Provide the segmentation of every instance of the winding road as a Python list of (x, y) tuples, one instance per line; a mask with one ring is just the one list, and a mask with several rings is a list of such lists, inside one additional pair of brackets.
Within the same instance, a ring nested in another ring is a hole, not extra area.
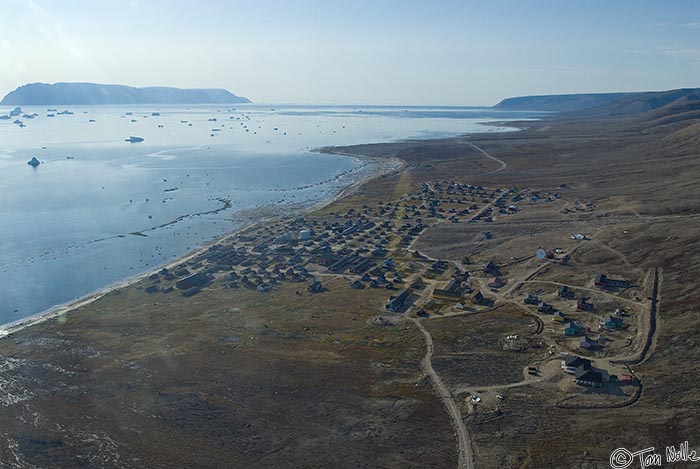
[(485, 156), (490, 159), (495, 161), (501, 165), (497, 170), (486, 173), (487, 174), (491, 174), (499, 172), (507, 168), (507, 164), (502, 160), (493, 156), (480, 147), (470, 142), (465, 142), (470, 146), (477, 150)]
[(467, 431), (458, 406), (453, 397), (439, 376), (433, 368), (431, 363), (434, 349), (432, 336), (418, 318), (410, 318), (424, 335), (426, 342), (426, 355), (421, 361), (421, 366), (424, 372), (431, 378), (432, 382), (451, 417), (458, 437), (458, 446), (459, 450), (458, 461), (458, 469), (474, 469), (475, 467), (473, 455)]

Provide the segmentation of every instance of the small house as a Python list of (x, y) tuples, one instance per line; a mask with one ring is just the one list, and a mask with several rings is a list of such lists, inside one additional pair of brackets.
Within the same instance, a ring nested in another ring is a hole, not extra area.
[(578, 367), (582, 365), (585, 369), (589, 369), (593, 366), (591, 360), (577, 356), (573, 355), (565, 355), (561, 363), (561, 367), (564, 372), (571, 374), (575, 374)]
[(313, 277), (307, 288), (308, 291), (312, 293), (319, 293), (323, 291), (324, 289), (323, 285), (314, 278)]
[(531, 293), (523, 300), (524, 304), (531, 305), (538, 305), (540, 302), (539, 298), (535, 295)]
[(506, 281), (501, 277), (496, 276), (490, 279), (488, 285), (491, 288), (498, 289), (505, 285)]
[(619, 379), (619, 383), (622, 385), (634, 385), (638, 383), (637, 379), (632, 375), (628, 373), (622, 373)]
[(487, 300), (485, 296), (479, 291), (477, 291), (473, 296), (472, 298), (474, 303), (481, 305), (486, 304)]
[(410, 285), (411, 288), (418, 290), (422, 290), (425, 286), (425, 284), (423, 280), (419, 275)]
[(604, 289), (608, 288), (613, 289), (625, 289), (630, 287), (633, 285), (630, 281), (619, 279), (612, 279), (601, 273), (595, 276), (594, 283), (597, 288)]
[(410, 288), (404, 288), (398, 295), (390, 297), (390, 299), (386, 306), (387, 309), (394, 312), (402, 312), (406, 310), (410, 305), (411, 300), (411, 296), (413, 292)]
[(565, 299), (572, 299), (574, 296), (574, 291), (569, 287), (564, 285), (559, 288), (558, 293), (558, 297)]
[(588, 298), (583, 296), (582, 296), (578, 299), (577, 304), (577, 309), (583, 311), (593, 311), (595, 308), (593, 304), (588, 302)]
[(564, 332), (566, 336), (572, 337), (577, 336), (582, 332), (582, 328), (576, 323), (572, 322), (565, 328)]
[(586, 386), (600, 388), (604, 383), (604, 379), (603, 374), (601, 371), (590, 368), (586, 369), (584, 366), (579, 366), (576, 370), (575, 376), (575, 380), (576, 384)]
[(189, 276), (176, 282), (176, 288), (183, 290), (187, 290), (194, 287), (198, 287), (200, 288), (208, 284), (211, 281), (210, 276), (203, 272), (200, 272)]
[(599, 288), (605, 288), (607, 284), (607, 276), (604, 274), (597, 274), (594, 280), (594, 285)]
[(489, 260), (483, 267), (483, 272), (487, 274), (495, 275), (499, 273), (499, 269), (497, 265), (491, 260)]
[(448, 301), (457, 301), (461, 300), (462, 296), (461, 292), (456, 291), (452, 291), (445, 289), (434, 289), (432, 295), (436, 299)]
[(600, 326), (607, 329), (614, 330), (619, 330), (624, 326), (623, 319), (619, 317), (608, 315), (600, 322)]
[(584, 335), (579, 342), (579, 347), (585, 350), (587, 350), (591, 351), (596, 350), (600, 348), (600, 345), (595, 341)]
[(564, 323), (569, 321), (569, 319), (565, 314), (560, 311), (557, 311), (553, 313), (553, 319), (555, 322)]

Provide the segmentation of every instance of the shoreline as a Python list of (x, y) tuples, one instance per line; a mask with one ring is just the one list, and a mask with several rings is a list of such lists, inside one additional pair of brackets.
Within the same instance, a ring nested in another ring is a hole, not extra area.
[(266, 224), (280, 217), (301, 216), (323, 208), (349, 195), (366, 183), (372, 180), (402, 169), (405, 164), (400, 158), (392, 157), (379, 159), (345, 152), (341, 153), (324, 151), (327, 147), (312, 150), (313, 153), (351, 157), (362, 162), (365, 167), (375, 165), (380, 171), (372, 172), (339, 189), (334, 195), (311, 206), (296, 210), (292, 209), (288, 213), (268, 216), (261, 219), (248, 221), (232, 231), (220, 237), (212, 239), (192, 251), (186, 253), (172, 261), (166, 262), (148, 270), (123, 279), (91, 292), (76, 299), (55, 305), (45, 310), (15, 321), (0, 324), (0, 340), (10, 337), (17, 332), (52, 319), (60, 317), (98, 300), (110, 292), (130, 286), (165, 268), (170, 268), (187, 261), (201, 254), (211, 247), (222, 243), (246, 230), (258, 225)]
[[(219, 244), (254, 226), (269, 223), (279, 217), (304, 215), (323, 208), (351, 194), (365, 183), (404, 168), (406, 162), (394, 156), (378, 158), (335, 150), (346, 146), (329, 146), (312, 149), (311, 153), (342, 156), (353, 158), (369, 165), (374, 165), (385, 170), (373, 173), (352, 182), (341, 189), (331, 197), (311, 206), (292, 211), (284, 215), (272, 215), (258, 220), (245, 222), (241, 226), (222, 236), (209, 241), (192, 251), (186, 253), (172, 261), (166, 262), (146, 271), (125, 278), (77, 298), (52, 306), (47, 309), (18, 320), (0, 324), (0, 340), (11, 336), (15, 333), (32, 326), (64, 315), (98, 300), (105, 295), (113, 291), (130, 286), (165, 268), (170, 268), (194, 258), (212, 246)], [(506, 124), (511, 123), (519, 123), (523, 121), (487, 121), (478, 123), (486, 127), (504, 127), (516, 132), (521, 131), (528, 127)], [(483, 133), (458, 133), (446, 138), (462, 138)], [(412, 139), (398, 139), (398, 143), (416, 141)], [(438, 137), (417, 140), (438, 140), (442, 138)]]

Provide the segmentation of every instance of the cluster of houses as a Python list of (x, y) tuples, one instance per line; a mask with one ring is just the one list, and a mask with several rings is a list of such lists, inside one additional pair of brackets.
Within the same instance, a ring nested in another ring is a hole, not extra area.
[[(270, 290), (279, 282), (310, 282), (307, 289), (314, 292), (324, 291), (312, 273), (324, 272), (347, 276), (350, 287), (355, 289), (378, 288), (397, 290), (406, 287), (400, 273), (402, 265), (397, 265), (391, 255), (392, 249), (409, 248), (415, 239), (429, 224), (444, 218), (467, 216), (484, 204), (497, 200), (500, 205), (517, 194), (517, 190), (502, 191), (448, 181), (436, 181), (422, 186), (421, 191), (403, 196), (398, 201), (378, 203), (375, 207), (365, 205), (361, 208), (315, 216), (301, 217), (274, 222), (239, 234), (227, 241), (212, 246), (205, 251), (175, 268), (164, 270), (154, 275), (146, 289), (150, 293), (173, 291), (172, 287), (162, 288), (161, 280), (175, 281), (177, 289), (187, 296), (194, 295), (215, 279), (221, 279), (228, 288), (244, 288), (265, 292)], [(405, 310), (403, 300), (412, 297), (409, 292), (389, 299), (392, 310)], [(448, 263), (444, 261), (430, 261), (429, 274), (440, 275), (448, 269)], [(413, 256), (416, 261), (427, 262), (427, 258), (414, 250)], [(446, 295), (456, 297), (458, 292), (452, 287)], [(474, 302), (486, 301), (478, 291)], [(466, 287), (460, 294), (472, 293)]]
[(526, 198), (535, 203), (541, 201), (550, 202), (561, 198), (561, 194), (555, 192), (536, 190), (525, 188), (518, 194), (516, 202)]
[(492, 304), (492, 300), (483, 295), (480, 290), (474, 291), (468, 282), (470, 277), (468, 272), (462, 272), (456, 268), (451, 278), (444, 288), (436, 288), (432, 290), (431, 298), (427, 304), (431, 308), (436, 302), (445, 303), (454, 303), (457, 309), (464, 309), (467, 302), (476, 305), (486, 306)]
[[(553, 321), (564, 325), (563, 334), (567, 337), (580, 337), (579, 342), (579, 347), (584, 350), (593, 351), (601, 349), (607, 340), (600, 332), (604, 330), (611, 331), (618, 331), (627, 327), (623, 318), (626, 314), (622, 309), (617, 309), (614, 314), (607, 315), (600, 320), (598, 328), (599, 333), (597, 339), (593, 339), (588, 336), (588, 331), (576, 320), (570, 317), (565, 313), (556, 309), (553, 305), (541, 300), (535, 293), (530, 293), (523, 301), (524, 304), (537, 307), (537, 312), (552, 315)], [(590, 298), (582, 295), (577, 300), (576, 310), (581, 311), (592, 312), (596, 310), (595, 305), (590, 302)], [(576, 298), (576, 294), (574, 290), (567, 286), (561, 286), (558, 291), (557, 296), (562, 299), (571, 300)]]
[(422, 184), (421, 193), (407, 198), (406, 211), (413, 216), (422, 216), (429, 218), (445, 219), (450, 222), (457, 223), (465, 219), (470, 222), (482, 221), (493, 222), (494, 207), (487, 207), (479, 212), (480, 205), (494, 203), (495, 209), (501, 214), (515, 213), (520, 209), (512, 203), (518, 200), (522, 200), (517, 189), (513, 188), (505, 191), (500, 189), (491, 190), (478, 186), (443, 180), (444, 181), (434, 181)]
[(472, 290), (467, 281), (468, 279), (468, 273), (463, 276), (457, 276), (450, 280), (446, 287), (441, 289), (435, 288), (432, 293), (433, 298), (440, 300), (452, 301), (457, 302), (462, 300), (464, 293), (471, 293)]
[[(493, 300), (484, 295), (481, 291), (474, 291), (469, 283), (470, 276), (469, 272), (462, 272), (459, 268), (455, 268), (450, 279), (444, 288), (434, 288), (429, 299), (425, 304), (425, 308), (431, 308), (437, 305), (441, 305), (445, 303), (453, 303), (457, 309), (464, 309), (467, 302), (475, 305), (488, 306), (493, 304)], [(425, 272), (441, 275), (447, 271), (449, 264), (445, 261), (434, 261)], [(412, 285), (412, 288), (422, 289), (424, 285), (417, 287), (415, 284), (423, 281), (419, 277)], [(419, 259), (423, 257), (418, 251), (414, 251), (413, 257)]]

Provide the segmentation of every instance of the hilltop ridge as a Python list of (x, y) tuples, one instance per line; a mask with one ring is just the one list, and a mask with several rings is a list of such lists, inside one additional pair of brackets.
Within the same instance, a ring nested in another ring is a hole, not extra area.
[(526, 96), (506, 98), (495, 105), (494, 109), (513, 110), (546, 111), (557, 112), (564, 117), (586, 118), (593, 117), (632, 117), (646, 113), (653, 113), (657, 118), (667, 114), (672, 114), (683, 110), (694, 109), (700, 105), (700, 88), (684, 88), (662, 91), (607, 93), (594, 93)]
[(130, 104), (236, 104), (252, 102), (247, 98), (238, 96), (224, 89), (184, 89), (169, 87), (148, 87), (138, 88), (124, 85), (85, 83), (31, 83), (19, 87), (5, 96), (0, 103), (2, 105), (107, 105)]
[(602, 105), (616, 101), (622, 98), (631, 97), (642, 93), (623, 93), (593, 93), (571, 94), (543, 95), (524, 96), (505, 98), (495, 105), (494, 108), (508, 110), (558, 111), (559, 112), (569, 112), (587, 109)]

